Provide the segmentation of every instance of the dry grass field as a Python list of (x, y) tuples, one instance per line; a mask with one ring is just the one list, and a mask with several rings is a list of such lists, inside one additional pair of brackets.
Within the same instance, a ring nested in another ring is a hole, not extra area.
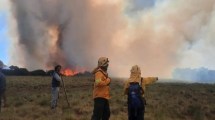
[[(68, 108), (62, 88), (61, 91), (58, 107), (55, 111), (50, 110), (50, 89), (51, 77), (7, 77), (7, 101), (8, 105), (0, 114), (0, 120), (90, 120), (92, 114), (93, 104), (92, 95), (93, 79), (84, 77), (63, 77), (65, 81), (68, 97), (72, 108)], [(196, 84), (174, 83), (157, 83), (146, 87), (146, 95), (147, 103), (145, 116), (145, 120), (215, 120), (215, 84)], [(118, 79), (113, 79), (111, 85), (111, 93), (112, 97), (110, 101), (111, 113), (111, 120), (127, 120), (127, 111), (126, 98), (123, 94), (123, 82)]]

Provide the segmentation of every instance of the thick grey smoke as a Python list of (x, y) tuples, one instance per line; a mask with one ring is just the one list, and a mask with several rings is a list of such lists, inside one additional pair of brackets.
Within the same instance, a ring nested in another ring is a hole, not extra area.
[[(110, 1), (105, 4), (103, 2), (95, 1), (84, 1), (74, 0), (70, 1), (66, 0), (36, 0), (34, 1), (21, 0), (17, 1), (12, 1), (13, 10), (14, 16), (17, 22), (18, 42), (19, 47), (20, 55), (14, 58), (21, 57), (13, 62), (18, 62), (23, 65), (30, 69), (43, 68), (51, 67), (56, 64), (62, 64), (66, 67), (71, 67), (75, 69), (74, 67), (85, 68), (92, 68), (100, 56), (109, 56), (112, 45), (111, 41), (114, 32), (115, 33), (120, 29), (123, 24), (121, 18), (121, 8), (115, 5), (120, 2), (115, 3)], [(17, 49), (15, 49), (15, 50), (17, 54)]]
[(22, 65), (30, 69), (44, 68), (45, 69), (49, 68), (56, 64), (62, 64), (67, 67), (92, 69), (97, 64), (97, 59), (101, 56), (107, 56), (110, 60), (110, 70), (114, 76), (129, 76), (129, 71), (131, 66), (137, 64), (142, 67), (143, 75), (167, 77), (171, 77), (171, 71), (177, 67), (188, 67), (203, 66), (215, 68), (215, 66), (212, 62), (215, 57), (212, 53), (214, 44), (215, 20), (215, 1), (213, 0), (185, 0), (168, 0), (156, 1), (145, 9), (140, 7), (136, 10), (130, 9), (136, 5), (130, 0), (109, 0), (105, 1), (99, 0), (12, 0), (12, 10), (16, 23), (18, 40), (13, 40), (14, 45), (20, 45), (14, 48), (13, 52), (12, 63)]

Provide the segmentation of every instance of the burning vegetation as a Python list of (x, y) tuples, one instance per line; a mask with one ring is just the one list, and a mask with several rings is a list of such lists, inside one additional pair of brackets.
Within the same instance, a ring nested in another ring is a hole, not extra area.
[[(30, 71), (26, 68), (20, 68), (17, 66), (12, 66), (2, 69), (2, 71), (5, 75), (10, 76), (48, 76), (52, 75), (53, 71), (54, 70), (47, 70), (45, 71), (41, 69), (33, 70), (35, 71)], [(76, 69), (64, 68), (66, 69), (62, 69), (61, 74), (64, 76), (69, 76), (67, 77), (74, 76), (91, 76), (91, 73), (84, 69)]]
[(61, 73), (62, 75), (67, 76), (73, 76), (79, 73), (78, 71), (67, 68), (61, 71)]

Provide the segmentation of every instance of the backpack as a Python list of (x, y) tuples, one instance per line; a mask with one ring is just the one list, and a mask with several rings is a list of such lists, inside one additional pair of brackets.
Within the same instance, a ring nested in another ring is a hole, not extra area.
[(144, 103), (142, 97), (142, 92), (143, 92), (142, 88), (138, 82), (131, 82), (129, 87), (128, 90), (128, 105), (129, 107), (134, 109), (141, 108), (143, 107)]

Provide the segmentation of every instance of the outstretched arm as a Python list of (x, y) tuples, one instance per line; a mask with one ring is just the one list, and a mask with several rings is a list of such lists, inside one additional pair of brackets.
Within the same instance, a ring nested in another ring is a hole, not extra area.
[(146, 77), (148, 78), (143, 78), (143, 81), (145, 85), (151, 84), (157, 81), (158, 79), (158, 77)]

